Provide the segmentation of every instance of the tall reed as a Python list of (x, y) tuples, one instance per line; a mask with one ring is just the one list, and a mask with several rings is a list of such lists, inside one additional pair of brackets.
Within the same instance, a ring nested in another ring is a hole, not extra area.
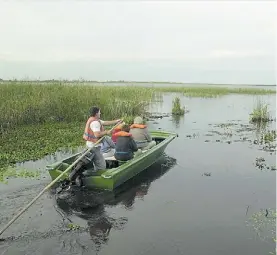
[(0, 84), (0, 127), (3, 129), (25, 124), (35, 124), (49, 122), (64, 122), (83, 121), (87, 119), (90, 106), (96, 105), (101, 108), (103, 119), (109, 119), (118, 118), (123, 115), (132, 116), (143, 114), (148, 104), (154, 97), (154, 90), (150, 88), (100, 86), (68, 84), (67, 85), (57, 82), (38, 85), (38, 84), (27, 82), (15, 83), (12, 82)]
[(222, 96), (230, 94), (245, 94), (254, 95), (273, 94), (277, 92), (275, 90), (271, 90), (251, 88), (230, 88), (218, 87), (214, 87), (210, 86), (212, 87), (164, 87), (156, 88), (157, 91), (164, 92), (171, 92), (182, 93), (186, 96), (191, 97), (215, 97)]
[(268, 109), (268, 105), (264, 103), (259, 99), (258, 99), (254, 108), (251, 114), (250, 115), (250, 121), (253, 122), (257, 123), (258, 122), (267, 122), (271, 120), (271, 118)]

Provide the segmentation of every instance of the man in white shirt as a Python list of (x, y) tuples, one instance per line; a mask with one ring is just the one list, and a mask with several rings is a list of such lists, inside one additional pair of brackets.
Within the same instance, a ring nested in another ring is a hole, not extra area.
[[(108, 131), (104, 130), (103, 126), (108, 125), (114, 125), (122, 121), (120, 119), (109, 121), (104, 121), (100, 119), (101, 113), (100, 108), (98, 107), (92, 107), (90, 111), (90, 117), (87, 122), (83, 138), (86, 140), (86, 145), (89, 149), (90, 148), (95, 144), (97, 140), (101, 138), (102, 136), (111, 134), (111, 131), (107, 130)], [(101, 143), (100, 143), (96, 145), (95, 146), (92, 150), (91, 160), (93, 161), (94, 165), (95, 171), (99, 170), (107, 168), (106, 167), (106, 163), (104, 158), (103, 155), (100, 150), (101, 148)]]
[[(93, 147), (93, 146), (102, 136), (106, 135), (111, 134), (111, 131), (105, 131), (103, 127), (105, 125), (112, 125), (123, 122), (119, 119), (111, 121), (104, 121), (100, 119), (101, 112), (99, 107), (92, 107), (90, 110), (90, 117), (87, 121), (83, 137), (86, 141), (86, 146), (89, 148)], [(82, 182), (79, 174), (82, 169), (83, 165), (85, 165), (92, 161), (94, 165), (94, 170), (87, 170), (83, 173), (86, 177), (92, 175), (99, 170), (106, 169), (106, 163), (103, 155), (101, 151), (101, 143), (95, 145), (87, 155), (76, 165), (72, 171), (69, 176), (70, 182), (74, 181), (80, 185)]]

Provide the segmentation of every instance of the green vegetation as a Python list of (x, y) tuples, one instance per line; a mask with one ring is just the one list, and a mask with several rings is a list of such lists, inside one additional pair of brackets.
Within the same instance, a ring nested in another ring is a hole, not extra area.
[(227, 95), (230, 94), (242, 94), (257, 95), (270, 94), (274, 94), (277, 92), (274, 90), (259, 89), (251, 88), (232, 88), (212, 87), (166, 87), (162, 88), (158, 88), (155, 90), (162, 92), (171, 92), (182, 93), (186, 96), (191, 97), (205, 97), (209, 98)]
[(51, 123), (40, 125), (29, 125), (23, 126), (7, 131), (0, 139), (0, 172), (6, 171), (7, 167), (12, 166), (17, 162), (20, 162), (28, 160), (35, 160), (56, 152), (60, 148), (65, 147), (77, 147), (85, 144), (82, 138), (85, 123), (80, 123)]
[(0, 109), (1, 113), (0, 118), (0, 131), (9, 128), (27, 124), (37, 124), (53, 122), (67, 122), (86, 121), (90, 107), (95, 104), (100, 107), (102, 111), (103, 119), (110, 119), (119, 118), (123, 113), (128, 116), (140, 115), (144, 113), (147, 106), (154, 96), (154, 91), (150, 88), (124, 87), (100, 86), (81, 85), (75, 84), (67, 85), (60, 83), (48, 83), (40, 85), (27, 82), (7, 82), (0, 85)]
[(267, 131), (265, 134), (264, 133), (262, 138), (265, 143), (270, 143), (274, 141), (275, 139), (276, 141), (276, 130), (270, 130), (272, 131)]
[(129, 116), (125, 114), (120, 118), (128, 125), (129, 125), (133, 124), (134, 118), (133, 116)]
[(179, 97), (175, 97), (174, 101), (173, 99), (173, 103), (172, 114), (175, 115), (184, 115), (185, 111), (185, 109), (183, 108), (181, 108), (180, 99)]
[(0, 182), (6, 183), (6, 184), (8, 183), (7, 179), (12, 177), (15, 178), (19, 177), (22, 178), (35, 178), (40, 176), (40, 174), (38, 171), (34, 171), (26, 169), (21, 169), (17, 171), (15, 168), (9, 167), (4, 170), (5, 171), (0, 171)]
[(16, 162), (20, 162), (28, 160), (35, 160), (47, 155), (55, 152), (62, 147), (77, 147), (85, 144), (82, 137), (86, 119), (87, 120), (90, 107), (94, 105), (100, 106), (102, 114), (102, 118), (108, 120), (123, 117), (124, 121), (131, 123), (136, 115), (144, 115), (146, 108), (150, 101), (155, 99), (153, 90), (148, 88), (124, 87), (108, 87), (84, 85), (80, 86), (77, 84), (66, 85), (61, 83), (51, 83), (39, 84), (27, 82), (6, 82), (0, 84), (0, 108), (1, 112), (0, 119), (0, 172), (4, 173), (10, 165), (12, 168)]
[(68, 230), (72, 230), (72, 231), (80, 229), (80, 226), (76, 224), (70, 223), (67, 225)]
[[(275, 93), (275, 90), (247, 89), (235, 89), (212, 87), (166, 87), (118, 86), (106, 86), (100, 83), (85, 82), (81, 81), (71, 82), (47, 81), (49, 82), (27, 81), (1, 81), (0, 86), (0, 172), (6, 172), (8, 167), (13, 167), (16, 162), (39, 159), (46, 155), (54, 153), (60, 148), (75, 148), (85, 144), (82, 138), (85, 122), (88, 117), (90, 107), (95, 104), (101, 108), (102, 118), (107, 120), (112, 119), (122, 118), (126, 123), (131, 124), (135, 116), (140, 116), (145, 117), (147, 108), (151, 100), (160, 101), (162, 92), (175, 92), (182, 93), (186, 96), (209, 97), (224, 95), (229, 93), (260, 94)], [(184, 114), (184, 109), (181, 108), (179, 97), (173, 106), (173, 115)]]
[(256, 123), (267, 122), (271, 120), (268, 110), (268, 105), (263, 103), (261, 100), (258, 100), (255, 107), (254, 107), (253, 111), (250, 115), (250, 121), (254, 123)]
[(97, 105), (101, 107), (104, 119), (110, 119), (117, 118), (123, 114), (127, 117), (133, 117), (137, 115), (143, 115), (150, 101), (158, 97), (160, 92), (175, 92), (182, 93), (186, 96), (205, 97), (213, 97), (225, 95), (231, 93), (254, 94), (260, 94), (275, 93), (275, 90), (252, 89), (254, 88), (244, 89), (237, 88), (237, 89), (213, 87), (196, 87), (192, 88), (186, 87), (157, 87), (113, 86), (101, 86), (103, 85), (91, 86), (94, 84), (79, 82), (74, 83), (48, 82), (22, 82), (13, 81), (9, 82), (0, 82), (0, 132), (6, 129), (26, 124), (36, 124), (54, 122), (62, 122), (85, 121), (88, 116), (88, 110), (93, 105)]
[(101, 85), (93, 86), (93, 83), (83, 82), (70, 83), (66, 82), (22, 82), (13, 81), (9, 82), (0, 82), (0, 131), (20, 125), (29, 124), (35, 124), (53, 122), (62, 122), (85, 121), (87, 118), (89, 108), (93, 105), (97, 105), (101, 107), (104, 119), (109, 119), (118, 118), (123, 113), (127, 116), (143, 115), (150, 101), (158, 97), (160, 92), (175, 92), (182, 93), (186, 96), (203, 97), (213, 97), (225, 95), (230, 93), (253, 94), (262, 94), (275, 93), (275, 90), (270, 90), (247, 88), (245, 89), (241, 88), (199, 87), (153, 87), (119, 86), (105, 86)]

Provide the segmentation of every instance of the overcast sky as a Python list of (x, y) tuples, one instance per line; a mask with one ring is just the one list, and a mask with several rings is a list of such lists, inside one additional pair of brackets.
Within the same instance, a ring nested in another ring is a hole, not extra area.
[(256, 1), (175, 1), (63, 1), (16, 1), (10, 2), (2, 0), (0, 11), (0, 78), (39, 78), (43, 79), (62, 78), (74, 79), (81, 78), (96, 80), (160, 80), (192, 82), (239, 83), (270, 84), (275, 83), (275, 69), (276, 2)]

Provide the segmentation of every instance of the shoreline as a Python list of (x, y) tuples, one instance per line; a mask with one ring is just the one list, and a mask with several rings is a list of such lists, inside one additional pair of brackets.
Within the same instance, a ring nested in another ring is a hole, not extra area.
[(132, 84), (162, 84), (167, 85), (165, 84), (172, 85), (170, 84), (175, 85), (196, 86), (232, 86), (236, 87), (243, 86), (249, 86), (272, 87), (276, 87), (276, 84), (242, 84), (222, 83), (198, 83), (180, 82), (160, 81), (126, 81), (122, 80), (116, 81), (110, 80), (112, 81), (104, 81), (84, 80), (70, 80), (64, 79), (56, 80), (58, 79), (42, 80), (23, 80), (11, 79), (7, 80), (3, 79), (0, 79), (0, 83), (12, 82), (16, 82), (45, 83), (55, 82), (72, 83), (85, 83), (106, 84), (127, 84), (125, 85)]

